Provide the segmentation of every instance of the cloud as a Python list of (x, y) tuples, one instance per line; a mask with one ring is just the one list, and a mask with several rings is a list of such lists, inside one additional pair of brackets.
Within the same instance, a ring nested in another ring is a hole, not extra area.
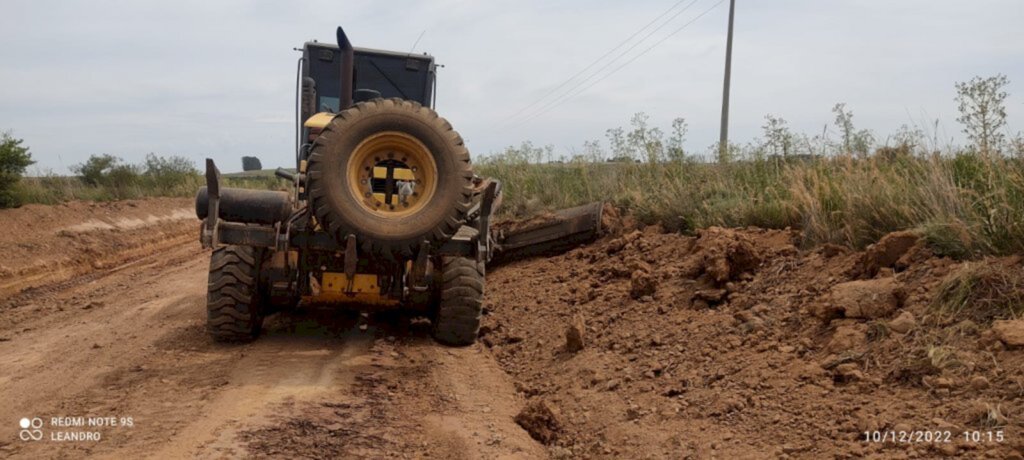
[[(333, 40), (335, 26), (343, 24), (357, 46), (408, 51), (422, 32), (416, 52), (428, 51), (444, 66), (439, 75), (438, 110), (459, 129), (477, 156), (526, 140), (566, 149), (603, 136), (605, 129), (626, 124), (633, 113), (643, 111), (665, 129), (673, 117), (686, 117), (690, 124), (689, 149), (702, 149), (718, 140), (726, 3), (588, 90), (523, 123), (506, 123), (510, 116), (559, 85), (674, 4), (675, 0), (643, 2), (583, 1), (445, 1), (155, 2), (16, 0), (7, 3), (0, 21), (0, 60), (0, 129), (11, 129), (30, 146), (41, 166), (59, 171), (96, 153), (111, 153), (136, 162), (150, 152), (185, 155), (197, 161), (210, 155), (228, 170), (239, 168), (241, 155), (258, 155), (266, 166), (287, 166), (292, 160), (295, 51), (307, 39)], [(1007, 74), (1014, 94), (1024, 81), (1023, 10), (1015, 0), (978, 2), (907, 0), (899, 2), (872, 0), (837, 2), (779, 0), (771, 2), (742, 2), (738, 5), (731, 115), (731, 138), (742, 141), (758, 136), (765, 113), (781, 115), (796, 129), (816, 134), (830, 120), (833, 103), (848, 102), (858, 125), (885, 135), (903, 124), (941, 119), (945, 136), (958, 138), (953, 83), (976, 75)], [(693, 7), (604, 71), (610, 71), (718, 1), (697, 0)], [(1021, 97), (1012, 94), (1009, 109), (1011, 128), (1021, 129)]]

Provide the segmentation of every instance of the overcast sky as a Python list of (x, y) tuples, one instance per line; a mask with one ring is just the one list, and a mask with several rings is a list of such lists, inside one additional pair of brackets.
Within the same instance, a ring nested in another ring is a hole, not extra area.
[[(520, 123), (506, 121), (518, 112), (528, 115), (548, 105), (544, 102), (522, 111), (676, 4), (678, 0), (612, 1), (599, 0), (417, 1), (102, 1), (4, 0), (0, 17), (0, 131), (10, 130), (29, 145), (41, 171), (63, 173), (92, 154), (109, 153), (137, 162), (150, 152), (216, 159), (224, 171), (240, 170), (241, 155), (257, 155), (266, 167), (292, 165), (295, 50), (306, 40), (334, 41), (335, 26), (343, 25), (356, 46), (408, 51), (422, 32), (416, 51), (432, 53), (440, 64), (438, 110), (461, 132), (474, 155), (485, 155), (525, 140), (554, 145), (559, 153), (579, 148), (585, 139), (603, 139), (606, 128), (627, 125), (633, 112), (648, 112), (653, 123), (667, 131), (672, 118), (685, 117), (691, 126), (686, 148), (701, 151), (717, 141), (728, 1), (684, 0), (647, 31), (667, 23), (639, 45), (646, 31), (589, 70), (605, 69), (577, 89), (578, 95), (550, 104), (551, 110)], [(959, 140), (953, 82), (1002, 73), (1010, 78), (1008, 112), (1012, 133), (1024, 128), (1024, 6), (1022, 0), (737, 0), (730, 138), (743, 142), (759, 135), (765, 113), (783, 116), (795, 130), (815, 134), (832, 120), (831, 106), (846, 101), (857, 126), (872, 129), (882, 137), (903, 124), (927, 125), (938, 118), (940, 138)]]

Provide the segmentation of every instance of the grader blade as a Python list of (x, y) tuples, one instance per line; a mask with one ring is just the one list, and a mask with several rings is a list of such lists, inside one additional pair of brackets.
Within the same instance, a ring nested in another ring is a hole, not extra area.
[(548, 255), (567, 251), (596, 239), (600, 233), (603, 202), (596, 202), (577, 207), (561, 210), (506, 228), (499, 226), (494, 231), (497, 248), (495, 256), (496, 261), (506, 261), (529, 256)]

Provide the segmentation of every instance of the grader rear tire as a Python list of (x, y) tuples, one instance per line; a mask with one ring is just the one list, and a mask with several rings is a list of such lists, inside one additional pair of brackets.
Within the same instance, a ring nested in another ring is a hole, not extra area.
[[(408, 258), (414, 256), (419, 245), (425, 240), (435, 248), (451, 238), (466, 218), (473, 192), (470, 159), (462, 139), (448, 122), (431, 109), (415, 102), (395, 98), (374, 100), (357, 104), (339, 113), (314, 141), (308, 164), (308, 184), (313, 210), (318, 221), (341, 242), (353, 233), (365, 251), (376, 256)], [(396, 196), (398, 179), (414, 183), (411, 195)]]
[(460, 257), (444, 257), (442, 261), (440, 297), (433, 319), (432, 334), (435, 340), (446, 345), (459, 346), (471, 345), (477, 338), (480, 327), (485, 279), (485, 267), (483, 263), (470, 258)]
[(260, 255), (255, 248), (246, 246), (227, 246), (215, 249), (211, 257), (209, 273), (207, 307), (207, 330), (213, 339), (220, 342), (248, 342), (258, 337), (262, 327), (261, 294), (258, 286)]

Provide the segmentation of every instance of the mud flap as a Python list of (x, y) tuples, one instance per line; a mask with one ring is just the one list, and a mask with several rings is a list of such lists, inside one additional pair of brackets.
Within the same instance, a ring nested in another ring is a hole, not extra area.
[[(220, 185), (220, 172), (215, 165), (213, 160), (208, 158), (206, 161), (206, 170), (205, 174), (207, 183), (206, 191), (207, 199), (206, 216), (199, 216), (203, 221), (203, 225), (201, 229), (200, 241), (203, 248), (215, 248), (219, 246), (218, 230), (219, 225)], [(197, 215), (201, 213), (197, 211)]]
[(600, 235), (603, 202), (597, 202), (558, 211), (550, 215), (518, 227), (505, 230), (500, 229), (494, 232), (496, 243), (495, 260), (506, 261), (528, 256), (549, 255), (570, 250), (582, 244), (595, 240)]

